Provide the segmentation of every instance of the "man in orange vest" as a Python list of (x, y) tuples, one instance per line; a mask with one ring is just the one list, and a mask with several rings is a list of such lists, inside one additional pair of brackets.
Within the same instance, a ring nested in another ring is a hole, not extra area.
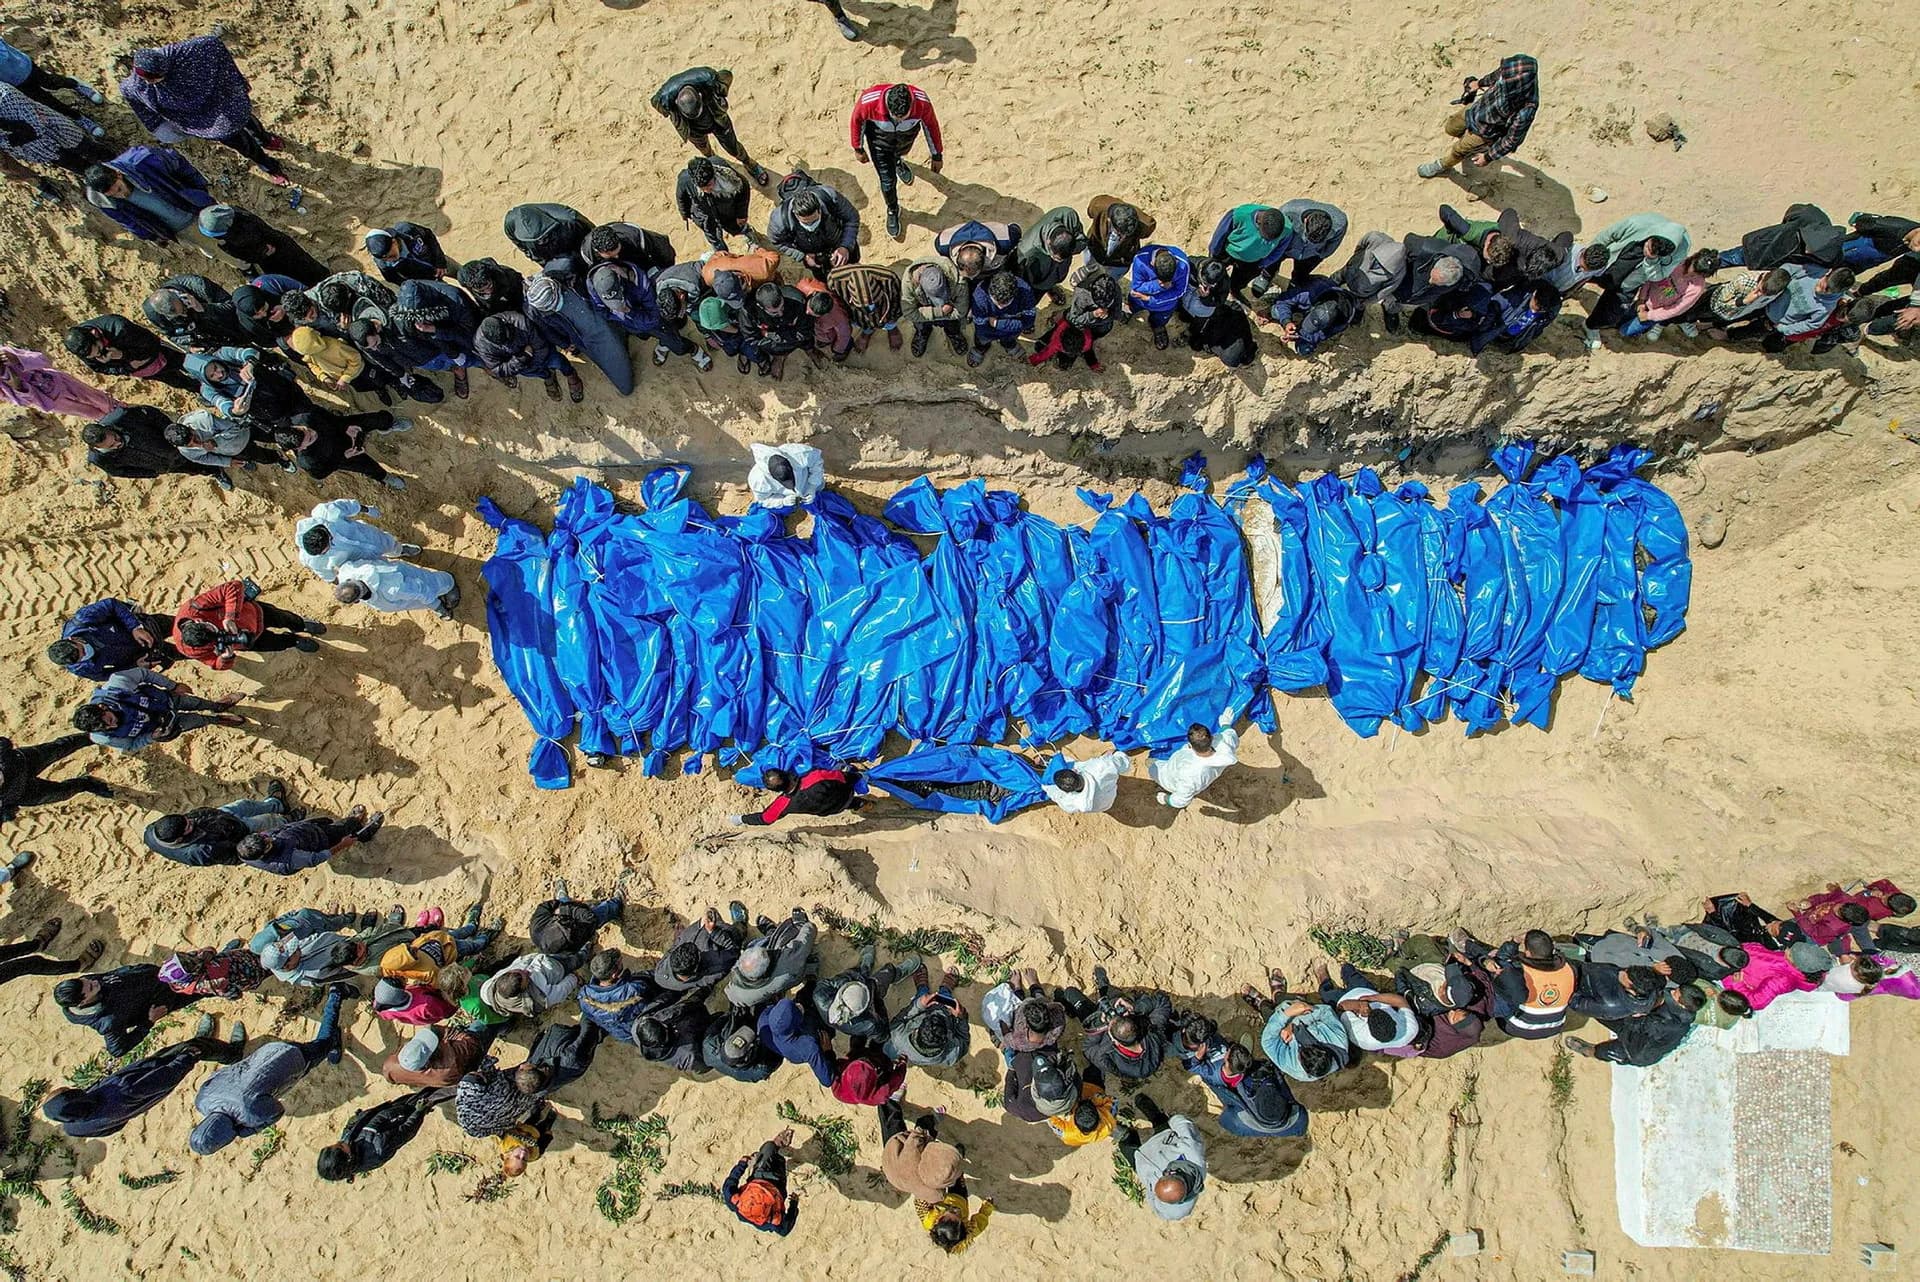
[(793, 1146), (794, 1130), (790, 1126), (761, 1146), (757, 1153), (741, 1156), (722, 1186), (722, 1200), (738, 1218), (759, 1231), (788, 1235), (797, 1219), (798, 1196), (787, 1192), (787, 1166), (785, 1151)]

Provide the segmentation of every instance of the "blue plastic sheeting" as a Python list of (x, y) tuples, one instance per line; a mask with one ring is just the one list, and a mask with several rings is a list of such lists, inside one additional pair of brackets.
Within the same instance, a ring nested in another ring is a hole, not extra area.
[(864, 781), (919, 808), (945, 812), (980, 814), (996, 824), (1015, 812), (1044, 802), (1040, 772), (1029, 759), (1006, 749), (975, 745), (923, 746), (871, 769)]
[[(1085, 527), (1044, 520), (978, 479), (941, 492), (924, 477), (900, 490), (876, 519), (829, 490), (814, 498), (808, 535), (791, 534), (794, 513), (755, 508), (741, 518), (714, 517), (686, 496), (687, 469), (659, 468), (642, 481), (642, 511), (618, 511), (608, 491), (581, 478), (562, 497), (550, 537), (482, 500), (481, 513), (501, 534), (485, 572), (494, 659), (539, 737), (529, 767), (540, 787), (566, 787), (565, 735), (577, 731), (583, 752), (635, 756), (652, 776), (684, 750), (686, 772), (699, 771), (708, 752), (750, 784), (765, 770), (875, 760), (894, 733), (921, 746), (866, 773), (873, 784), (922, 806), (1001, 816), (1039, 800), (1038, 775), (1023, 756), (986, 745), (1050, 746), (1083, 735), (1159, 755), (1177, 746), (1189, 725), (1244, 719), (1274, 730), (1272, 692), (1324, 688), (1341, 716), (1363, 736), (1390, 720), (1410, 730), (1455, 714), (1472, 733), (1508, 720), (1545, 726), (1558, 679), (1574, 671), (1629, 695), (1648, 651), (1683, 629), (1690, 579), (1686, 532), (1672, 500), (1636, 474), (1650, 456), (1625, 445), (1584, 473), (1569, 457), (1537, 463), (1532, 445), (1514, 444), (1494, 456), (1506, 484), (1484, 499), (1477, 485), (1457, 486), (1442, 508), (1418, 482), (1390, 489), (1370, 470), (1287, 488), (1258, 460), (1216, 501), (1199, 455), (1187, 461), (1182, 493), (1163, 514), (1141, 497), (1079, 492), (1093, 516)], [(1264, 500), (1273, 521), (1244, 529), (1253, 495)], [(1267, 578), (1256, 610), (1251, 545)]]

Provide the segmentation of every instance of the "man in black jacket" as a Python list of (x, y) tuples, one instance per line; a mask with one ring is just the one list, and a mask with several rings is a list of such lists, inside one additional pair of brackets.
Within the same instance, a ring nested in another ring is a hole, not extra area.
[(1614, 1038), (1597, 1046), (1580, 1038), (1568, 1036), (1562, 1039), (1570, 1051), (1606, 1062), (1637, 1067), (1648, 1067), (1667, 1057), (1682, 1044), (1694, 1027), (1695, 1015), (1704, 1003), (1704, 996), (1698, 988), (1688, 985), (1669, 990), (1650, 1011), (1640, 1016), (1620, 1019), (1604, 1018), (1600, 1021), (1614, 1034)]
[(199, 996), (179, 993), (160, 980), (158, 967), (148, 964), (131, 964), (112, 971), (63, 980), (53, 988), (53, 998), (69, 1022), (94, 1029), (102, 1035), (108, 1055), (126, 1056), (152, 1032), (154, 1025), (169, 1014), (192, 1004)]
[(289, 277), (308, 287), (315, 286), (332, 274), (331, 269), (316, 258), (290, 234), (246, 210), (231, 205), (217, 204), (198, 211), (199, 229), (226, 254), (241, 263), (249, 277), (272, 273)]
[(124, 316), (110, 313), (94, 317), (70, 328), (64, 338), (65, 347), (95, 373), (154, 380), (197, 396), (200, 380), (184, 372), (182, 352), (162, 344), (156, 334)]
[(703, 156), (712, 156), (711, 137), (745, 166), (756, 184), (766, 186), (771, 180), (770, 173), (751, 158), (738, 137), (730, 117), (727, 101), (733, 78), (731, 71), (694, 66), (668, 79), (651, 99), (652, 106), (673, 124), (679, 136)]
[(228, 1039), (215, 1039), (213, 1016), (202, 1016), (193, 1039), (170, 1046), (120, 1068), (88, 1087), (65, 1088), (49, 1094), (41, 1109), (47, 1119), (58, 1124), (67, 1138), (101, 1138), (119, 1133), (127, 1124), (162, 1101), (201, 1063), (233, 1064), (241, 1058), (246, 1039), (245, 1025), (234, 1023)]
[(114, 410), (100, 420), (81, 428), (81, 442), (88, 447), (87, 463), (118, 479), (145, 480), (168, 474), (206, 475), (226, 490), (233, 487), (226, 468), (187, 460), (164, 436), (173, 419), (151, 406), (129, 406)]
[(1160, 1067), (1172, 1047), (1171, 1030), (1174, 1015), (1170, 997), (1152, 990), (1125, 992), (1111, 988), (1104, 967), (1094, 967), (1094, 1000), (1076, 988), (1061, 988), (1056, 996), (1082, 1024), (1086, 1034), (1081, 1050), (1088, 1064), (1109, 1076), (1144, 1081)]
[(859, 213), (845, 196), (801, 173), (782, 183), (782, 201), (768, 217), (768, 239), (772, 246), (804, 266), (823, 282), (831, 269), (860, 260), (858, 239), (860, 227)]
[(696, 155), (676, 179), (675, 192), (676, 207), (685, 222), (701, 231), (715, 252), (728, 252), (727, 236), (744, 236), (749, 249), (758, 242), (748, 222), (752, 190), (738, 170), (724, 161)]
[(417, 1134), (425, 1119), (445, 1096), (443, 1088), (425, 1087), (415, 1092), (361, 1110), (355, 1113), (342, 1131), (339, 1141), (320, 1150), (317, 1160), (317, 1175), (327, 1181), (347, 1181), (383, 1166)]
[(238, 322), (229, 291), (201, 275), (181, 274), (165, 279), (141, 305), (145, 317), (168, 342), (189, 352), (245, 344), (245, 335)]
[(269, 781), (265, 799), (241, 798), (218, 808), (202, 808), (179, 814), (166, 814), (148, 824), (143, 833), (143, 842), (150, 851), (179, 864), (194, 867), (239, 865), (241, 858), (238, 847), (247, 836), (269, 830), (289, 820), (285, 784), (277, 779)]
[(1388, 332), (1398, 332), (1401, 311), (1431, 308), (1482, 283), (1483, 267), (1478, 252), (1469, 245), (1448, 242), (1432, 237), (1409, 235), (1403, 241), (1407, 262), (1405, 274), (1394, 288), (1379, 295)]

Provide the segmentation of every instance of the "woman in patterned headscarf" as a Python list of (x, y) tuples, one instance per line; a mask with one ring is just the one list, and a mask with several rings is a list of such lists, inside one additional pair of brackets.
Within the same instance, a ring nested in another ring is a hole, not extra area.
[(154, 48), (136, 50), (132, 56), (132, 73), (121, 84), (121, 93), (141, 124), (161, 142), (173, 142), (185, 134), (225, 144), (253, 162), (277, 185), (289, 184), (280, 165), (268, 152), (279, 149), (282, 142), (263, 127), (252, 108), (249, 83), (220, 37), (208, 35)]
[[(26, 164), (57, 166), (81, 175), (90, 166), (110, 158), (111, 153), (94, 142), (83, 127), (67, 115), (34, 101), (17, 88), (0, 82), (0, 157)], [(25, 176), (15, 168), (13, 176)]]

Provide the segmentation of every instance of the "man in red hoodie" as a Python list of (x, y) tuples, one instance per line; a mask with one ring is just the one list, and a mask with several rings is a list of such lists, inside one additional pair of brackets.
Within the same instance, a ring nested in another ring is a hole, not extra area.
[(833, 768), (815, 769), (799, 775), (777, 768), (769, 768), (763, 774), (763, 786), (779, 795), (758, 814), (729, 815), (728, 822), (735, 826), (763, 826), (772, 824), (788, 814), (826, 816), (860, 808), (865, 804), (864, 799), (856, 795), (857, 775), (853, 772)]
[(903, 237), (896, 182), (910, 185), (915, 179), (903, 161), (924, 126), (932, 171), (939, 174), (943, 167), (943, 147), (939, 121), (926, 93), (912, 84), (880, 84), (866, 89), (857, 98), (850, 120), (850, 142), (859, 161), (874, 164), (887, 211), (887, 230), (897, 241)]
[(198, 661), (217, 671), (233, 668), (235, 654), (241, 650), (268, 652), (291, 648), (310, 653), (320, 648), (310, 637), (326, 632), (325, 624), (307, 619), (257, 599), (258, 588), (249, 580), (234, 579), (199, 593), (177, 610), (171, 640), (182, 657)]

